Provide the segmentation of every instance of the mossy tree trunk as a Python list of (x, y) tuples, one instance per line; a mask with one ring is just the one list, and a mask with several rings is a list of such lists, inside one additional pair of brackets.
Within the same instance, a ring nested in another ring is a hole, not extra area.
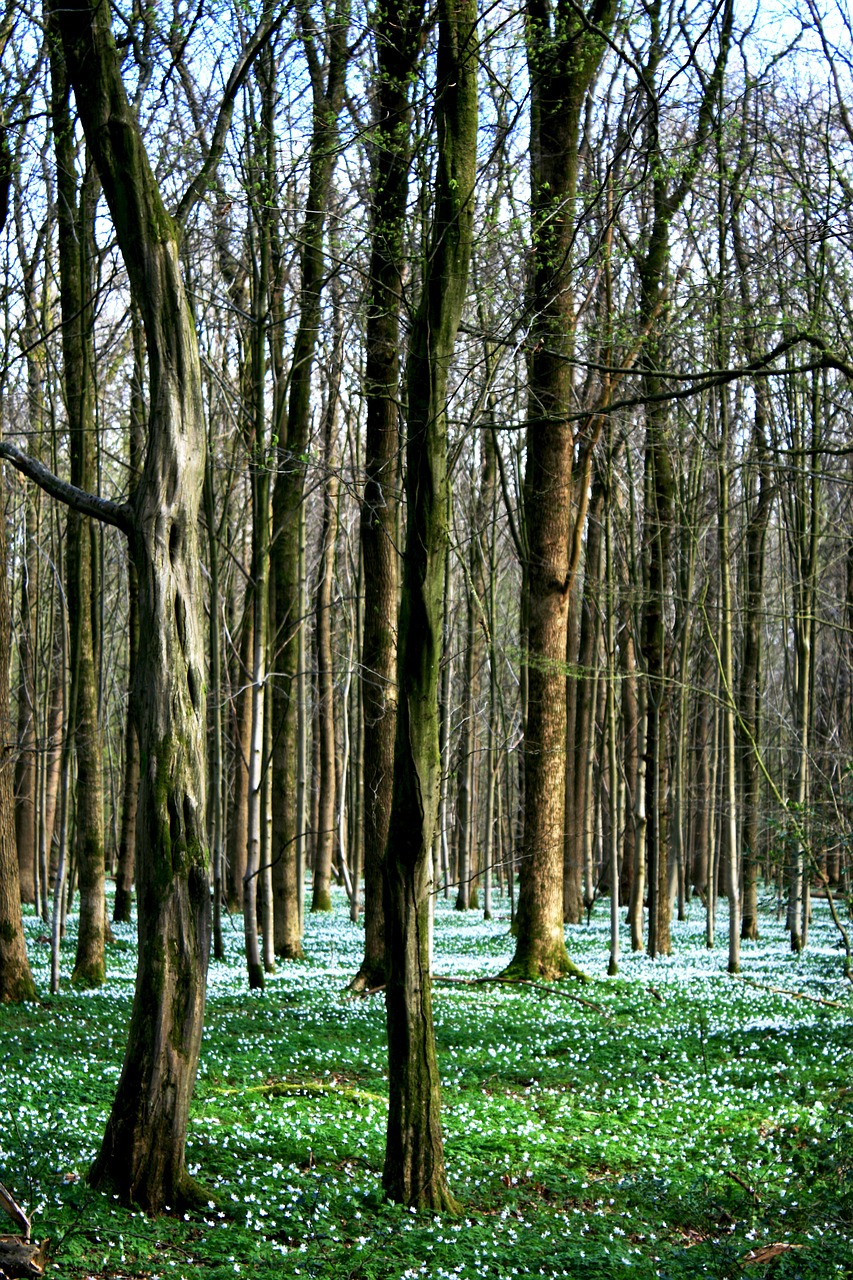
[(507, 971), (510, 976), (553, 977), (574, 970), (566, 951), (563, 926), (563, 862), (566, 753), (566, 676), (567, 628), (572, 581), (569, 560), (574, 435), (568, 419), (571, 403), (575, 316), (572, 274), (572, 247), (576, 229), (575, 199), (578, 179), (580, 118), (583, 104), (607, 45), (599, 32), (609, 27), (615, 7), (611, 0), (593, 0), (587, 15), (564, 1), (553, 7), (544, 0), (529, 0), (526, 9), (528, 66), (531, 84), (531, 186), (533, 259), (530, 292), (531, 326), (528, 367), (527, 468), (525, 478), (527, 669), (527, 704), (524, 749), (524, 817), (515, 955)]
[[(93, 620), (97, 575), (94, 527), (80, 512), (69, 511), (66, 578), (70, 639), (72, 733), (77, 766), (76, 839), (75, 852), (80, 896), (79, 929), (72, 983), (85, 987), (99, 986), (105, 979), (105, 896), (102, 755), (102, 739), (99, 721), (96, 641)], [(90, 164), (79, 183), (76, 170), (76, 146), (69, 102), (70, 91), (62, 48), (55, 31), (51, 51), (51, 92), (57, 179), (57, 208), (64, 390), (69, 436), (71, 483), (91, 493), (95, 489), (94, 254), (94, 219), (99, 187), (95, 170)]]
[(446, 404), (447, 377), (465, 297), (472, 240), (478, 112), (475, 0), (440, 0), (435, 106), (438, 137), (436, 188), (430, 233), (424, 262), (422, 296), (413, 327), (407, 370), (408, 408), (406, 470), (407, 523), (399, 629), (398, 696), (393, 797), (385, 864), (386, 1000), (389, 1051), (389, 1110), (383, 1185), (390, 1199), (415, 1207), (453, 1211), (457, 1206), (446, 1185), (429, 968), (429, 900), (433, 882), (432, 851), (438, 809), (440, 774), (438, 689), (447, 537)]
[(302, 957), (299, 904), (297, 898), (297, 862), (296, 801), (298, 781), (298, 709), (297, 704), (300, 609), (299, 521), (304, 492), (305, 460), (311, 425), (311, 383), (321, 316), (321, 298), (325, 276), (324, 231), (339, 140), (338, 120), (343, 104), (348, 48), (350, 0), (336, 0), (322, 43), (308, 4), (301, 0), (297, 7), (301, 39), (311, 81), (313, 118), (306, 211), (301, 233), (299, 322), (294, 343), (286, 415), (282, 400), (279, 454), (273, 499), (272, 532), (273, 627), (277, 645), (275, 668), (278, 674), (274, 687), (276, 734), (273, 762), (273, 847), (276, 954), (288, 959)]
[(178, 1207), (194, 1190), (184, 1165), (188, 1111), (200, 1046), (210, 928), (210, 904), (205, 823), (205, 766), (202, 590), (197, 534), (205, 461), (205, 437), (195, 325), (179, 271), (179, 227), (165, 211), (122, 80), (107, 8), (94, 0), (71, 0), (53, 9), (87, 142), (97, 167), (145, 331), (149, 378), (147, 449), (141, 478), (131, 502), (122, 506), (78, 495), (75, 504), (120, 526), (128, 534), (139, 580), (140, 648), (132, 695), (141, 759), (137, 844), (139, 951), (136, 989), (125, 1061), (101, 1148), (90, 1175), (94, 1185), (112, 1185), (122, 1198), (155, 1212)]

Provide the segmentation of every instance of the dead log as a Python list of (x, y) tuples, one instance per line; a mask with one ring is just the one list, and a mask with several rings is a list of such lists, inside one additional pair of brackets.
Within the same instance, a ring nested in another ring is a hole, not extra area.
[(0, 1236), (0, 1280), (36, 1280), (44, 1275), (48, 1243), (47, 1239), (36, 1245), (17, 1236)]
[(36, 1280), (44, 1274), (47, 1257), (48, 1239), (43, 1240), (38, 1246), (30, 1241), (31, 1223), (26, 1214), (6, 1188), (0, 1182), (0, 1207), (20, 1230), (19, 1235), (0, 1235), (0, 1280)]

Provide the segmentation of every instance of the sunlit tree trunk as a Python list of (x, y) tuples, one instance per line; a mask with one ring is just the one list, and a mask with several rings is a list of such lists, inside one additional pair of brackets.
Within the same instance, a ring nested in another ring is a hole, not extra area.
[(324, 499), (315, 612), (316, 621), (318, 725), (320, 744), (319, 809), (313, 886), (312, 911), (327, 911), (331, 909), (330, 891), (333, 856), (336, 840), (337, 783), (333, 656), (332, 651), (332, 611), (337, 523), (338, 478), (336, 473), (335, 444), (336, 413), (332, 401), (327, 406), (324, 436)]
[(564, 942), (562, 892), (566, 750), (566, 696), (565, 667), (568, 611), (572, 580), (569, 557), (574, 437), (569, 420), (575, 316), (572, 273), (581, 109), (606, 47), (600, 30), (609, 28), (615, 10), (610, 0), (594, 0), (587, 13), (559, 6), (552, 31), (549, 7), (533, 0), (527, 5), (527, 56), (531, 85), (531, 188), (533, 261), (530, 287), (531, 327), (528, 362), (527, 463), (524, 492), (526, 551), (527, 702), (524, 750), (524, 824), (514, 957), (507, 976), (550, 977), (573, 971)]

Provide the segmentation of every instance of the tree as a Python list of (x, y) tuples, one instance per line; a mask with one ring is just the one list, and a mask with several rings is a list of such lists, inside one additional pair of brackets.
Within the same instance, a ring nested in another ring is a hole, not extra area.
[(210, 932), (210, 897), (205, 819), (205, 719), (200, 568), (196, 535), (206, 456), (200, 372), (194, 320), (179, 269), (180, 224), (199, 199), (221, 153), (235, 95), (271, 24), (260, 27), (235, 67), (225, 92), (208, 156), (183, 197), (175, 220), (166, 213), (123, 82), (108, 11), (98, 0), (74, 0), (51, 11), (60, 32), (68, 76), (144, 326), (148, 361), (149, 405), (146, 454), (140, 480), (130, 502), (119, 503), (94, 496), (64, 482), (6, 443), (2, 454), (74, 509), (117, 527), (128, 536), (139, 579), (140, 650), (132, 692), (142, 763), (138, 818), (137, 868), (139, 939), (137, 982), (125, 1060), (100, 1151), (89, 1176), (94, 1185), (113, 1185), (121, 1197), (155, 1213), (193, 1199), (196, 1191), (184, 1165), (189, 1102), (198, 1063)]
[(566, 674), (567, 622), (573, 574), (569, 569), (574, 435), (570, 420), (575, 313), (572, 272), (581, 110), (606, 48), (605, 35), (616, 9), (611, 0), (595, 0), (585, 12), (567, 0), (529, 0), (526, 10), (527, 59), (531, 85), (531, 206), (533, 261), (530, 289), (531, 327), (528, 364), (527, 465), (524, 486), (526, 540), (527, 705), (524, 747), (524, 816), (515, 954), (507, 976), (548, 977), (579, 972), (566, 953), (563, 926), (563, 846), (566, 740)]
[[(37, 998), (26, 952), (21, 906), (17, 845), (15, 839), (13, 773), (8, 744), (4, 746), (0, 767), (0, 1003), (16, 1003)], [(9, 708), (9, 675), (11, 628), (8, 591), (5, 512), (0, 512), (0, 732), (4, 745), (12, 742)], [(12, 173), (11, 155), (3, 116), (0, 112), (0, 230), (6, 222)], [(3, 47), (9, 33), (0, 30)]]
[(362, 691), (364, 726), (364, 892), (365, 954), (353, 987), (380, 985), (386, 975), (382, 872), (393, 793), (393, 766), (396, 713), (397, 508), (396, 471), (400, 440), (398, 423), (400, 323), (404, 262), (404, 235), (412, 143), (411, 96), (414, 70), (422, 50), (425, 24), (423, 0), (414, 0), (402, 7), (384, 1), (377, 6), (374, 27), (377, 60), (376, 133), (372, 163), (372, 238), (365, 346), (365, 391), (366, 401), (365, 480), (360, 529), (365, 588), (362, 658)]
[(425, 248), (421, 298), (414, 322), (407, 365), (406, 536), (399, 626), (398, 693), (393, 796), (385, 863), (386, 997), (389, 1056), (389, 1109), (383, 1184), (389, 1198), (411, 1206), (453, 1211), (457, 1206), (445, 1182), (429, 966), (429, 899), (432, 888), (432, 852), (438, 806), (440, 774), (438, 690), (447, 536), (447, 377), (465, 297), (473, 231), (478, 109), (475, 0), (440, 0), (436, 80), (437, 172), (429, 238)]
[[(77, 793), (75, 835), (77, 875), (80, 892), (78, 939), (72, 982), (83, 987), (99, 986), (105, 979), (105, 889), (102, 755), (102, 736), (99, 715), (94, 607), (99, 595), (97, 551), (93, 527), (82, 512), (69, 508), (66, 568), (70, 641), (70, 724), (77, 764)], [(87, 492), (95, 491), (95, 382), (93, 329), (95, 305), (94, 224), (99, 184), (94, 166), (88, 163), (78, 190), (74, 128), (70, 110), (70, 91), (61, 44), (53, 28), (51, 55), (51, 101), (56, 161), (63, 366), (66, 414), (68, 419), (71, 484)]]
[[(288, 959), (302, 956), (297, 896), (296, 825), (299, 726), (297, 701), (301, 587), (300, 583), (299, 530), (311, 420), (311, 384), (321, 319), (321, 301), (326, 267), (324, 249), (325, 226), (339, 141), (339, 118), (344, 99), (350, 13), (350, 0), (334, 0), (326, 13), (325, 48), (308, 4), (303, 0), (297, 5), (300, 36), (311, 83), (312, 120), (307, 199), (300, 237), (299, 322), (294, 342), (286, 409), (284, 397), (288, 388), (280, 387), (279, 436), (272, 514), (272, 623), (276, 640), (274, 700), (277, 729), (273, 760), (273, 862), (275, 870), (276, 953)], [(315, 882), (312, 909), (329, 909), (328, 884), (323, 895)]]

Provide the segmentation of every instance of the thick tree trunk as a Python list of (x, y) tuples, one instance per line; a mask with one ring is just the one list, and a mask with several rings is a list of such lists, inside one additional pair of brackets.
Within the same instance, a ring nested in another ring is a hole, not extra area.
[(389, 1110), (383, 1185), (390, 1199), (416, 1207), (453, 1211), (457, 1206), (446, 1185), (439, 1110), (440, 1102), (431, 1001), (429, 924), (433, 842), (438, 809), (440, 772), (438, 688), (447, 530), (446, 405), (447, 376), (465, 296), (473, 230), (473, 192), (476, 169), (477, 106), (476, 7), (474, 0), (441, 0), (436, 95), (438, 142), (436, 195), (420, 306), (414, 323), (408, 364), (407, 527), (399, 638), (398, 682), (399, 696), (395, 748), (394, 790), (385, 865), (386, 999), (389, 1052)]
[(530, 296), (532, 321), (528, 375), (527, 471), (525, 476), (527, 671), (527, 709), (524, 751), (524, 821), (515, 955), (507, 971), (509, 976), (550, 977), (577, 971), (568, 959), (563, 932), (563, 864), (566, 757), (566, 682), (567, 622), (572, 580), (569, 556), (574, 438), (568, 418), (572, 394), (572, 360), (575, 321), (572, 270), (581, 109), (606, 47), (599, 30), (609, 28), (614, 8), (610, 0), (593, 0), (588, 16), (573, 10), (559, 10), (552, 34), (537, 3), (528, 4), (528, 62), (531, 85), (531, 174), (534, 257)]
[(140, 590), (140, 652), (132, 693), (142, 763), (137, 844), (139, 955), (136, 989), (124, 1064), (102, 1145), (90, 1176), (94, 1185), (113, 1185), (122, 1198), (153, 1212), (176, 1208), (193, 1194), (184, 1159), (189, 1103), (196, 1073), (201, 1036), (209, 942), (210, 906), (206, 841), (203, 624), (197, 533), (205, 460), (205, 435), (195, 325), (180, 275), (177, 227), (165, 211), (143, 147), (136, 118), (123, 88), (107, 10), (93, 0), (70, 0), (54, 10), (87, 141), (95, 159), (146, 332), (150, 395), (147, 448), (142, 477), (130, 509), (122, 509), (121, 520), (130, 536)]

